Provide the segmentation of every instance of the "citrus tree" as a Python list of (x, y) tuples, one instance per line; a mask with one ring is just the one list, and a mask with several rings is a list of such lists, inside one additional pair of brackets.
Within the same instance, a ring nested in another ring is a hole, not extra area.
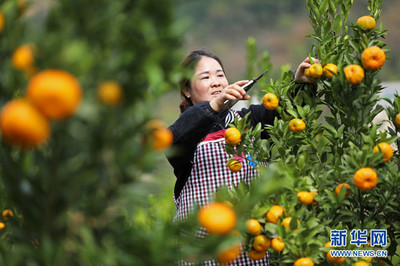
[[(272, 265), (292, 264), (297, 265), (354, 265), (384, 264), (393, 265), (399, 264), (400, 197), (399, 190), (400, 186), (398, 141), (400, 96), (395, 94), (393, 99), (382, 99), (379, 94), (384, 89), (379, 78), (379, 72), (384, 70), (384, 64), (390, 52), (385, 46), (384, 36), (388, 33), (379, 24), (381, 1), (368, 1), (367, 7), (370, 13), (353, 21), (348, 19), (353, 0), (306, 0), (313, 32), (309, 37), (315, 40), (310, 53), (311, 67), (305, 71), (312, 83), (304, 85), (294, 84), (292, 71), (283, 71), (281, 77), (260, 85), (264, 92), (263, 103), (266, 108), (277, 111), (281, 117), (275, 119), (274, 124), (265, 127), (270, 139), (261, 139), (261, 125), (251, 129), (245, 118), (231, 126), (239, 131), (241, 141), (237, 145), (228, 143), (225, 150), (233, 156), (226, 166), (235, 171), (240, 171), (239, 163), (248, 163), (260, 169), (260, 177), (250, 185), (243, 183), (231, 190), (221, 188), (214, 199), (231, 206), (237, 213), (236, 227), (240, 233), (237, 237), (250, 258), (257, 260), (266, 256), (266, 251), (270, 251), (270, 261)], [(256, 60), (255, 39), (248, 42), (250, 63), (249, 71), (262, 70), (269, 67), (268, 54), (264, 53), (260, 60)], [(361, 257), (332, 256), (331, 250), (365, 251)], [(216, 258), (228, 247), (235, 251), (235, 239), (221, 244), (214, 251)], [(375, 230), (382, 230), (386, 234), (378, 246), (372, 236)], [(381, 112), (386, 113), (388, 118), (382, 121), (376, 119)], [(339, 248), (335, 237), (339, 232), (342, 238)], [(382, 251), (385, 256), (373, 258), (377, 254)], [(314, 62), (312, 58), (318, 58), (320, 62)], [(387, 103), (384, 108), (382, 101)]]
[[(125, 0), (113, 1), (67, 0), (53, 1), (7, 0), (0, 3), (0, 131), (1, 135), (0, 160), (0, 265), (159, 265), (174, 260), (176, 247), (172, 226), (153, 213), (155, 204), (148, 202), (148, 194), (155, 191), (141, 183), (141, 176), (155, 168), (155, 160), (171, 142), (172, 136), (162, 121), (155, 120), (154, 113), (155, 100), (171, 87), (175, 73), (170, 65), (179, 65), (181, 57), (178, 49), (181, 42), (181, 28), (174, 23), (171, 1), (129, 1)], [(148, 206), (147, 223), (151, 231), (134, 222), (133, 217)]]

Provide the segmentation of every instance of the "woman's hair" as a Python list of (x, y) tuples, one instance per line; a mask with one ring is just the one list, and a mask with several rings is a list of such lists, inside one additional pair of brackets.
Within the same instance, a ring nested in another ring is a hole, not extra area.
[(190, 53), (184, 60), (181, 65), (182, 69), (183, 77), (180, 82), (180, 89), (182, 102), (179, 105), (181, 113), (182, 113), (189, 107), (193, 105), (191, 99), (184, 94), (185, 90), (191, 91), (191, 79), (193, 75), (194, 70), (199, 60), (203, 57), (209, 57), (215, 59), (221, 66), (224, 72), (224, 68), (222, 62), (217, 56), (210, 52), (203, 50), (195, 50)]

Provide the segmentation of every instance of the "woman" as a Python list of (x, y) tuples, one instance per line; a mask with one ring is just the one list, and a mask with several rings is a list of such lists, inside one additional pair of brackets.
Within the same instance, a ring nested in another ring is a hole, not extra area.
[[(191, 52), (183, 63), (183, 68), (189, 72), (189, 78), (184, 78), (181, 83), (181, 93), (182, 103), (180, 104), (181, 114), (177, 121), (170, 128), (174, 135), (173, 145), (178, 151), (175, 155), (167, 158), (173, 167), (177, 179), (174, 191), (174, 199), (177, 210), (176, 219), (185, 219), (195, 205), (202, 206), (209, 203), (210, 195), (222, 186), (235, 187), (242, 181), (250, 183), (251, 179), (256, 177), (257, 173), (255, 168), (247, 164), (243, 164), (242, 169), (236, 173), (231, 172), (226, 165), (227, 161), (230, 157), (226, 152), (224, 134), (229, 124), (234, 122), (235, 116), (239, 119), (251, 112), (249, 118), (252, 126), (260, 122), (264, 124), (273, 124), (274, 118), (278, 116), (278, 112), (268, 110), (262, 105), (252, 105), (237, 112), (227, 108), (224, 102), (228, 100), (249, 100), (250, 96), (242, 88), (248, 81), (244, 79), (229, 85), (221, 60), (211, 53), (201, 50)], [(295, 78), (297, 82), (308, 82), (308, 78), (304, 74), (304, 70), (311, 66), (307, 58), (299, 66), (296, 72)], [(239, 265), (268, 265), (268, 259), (256, 261), (251, 261), (246, 254), (242, 254)], [(266, 138), (266, 132), (261, 137)]]

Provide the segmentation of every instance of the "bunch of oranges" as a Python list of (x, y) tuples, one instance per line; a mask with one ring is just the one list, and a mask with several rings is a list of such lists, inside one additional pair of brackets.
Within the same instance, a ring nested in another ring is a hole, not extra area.
[[(380, 47), (376, 46), (372, 46), (367, 48), (362, 52), (361, 56), (361, 60), (362, 66), (355, 64), (350, 64), (343, 68), (343, 71), (347, 82), (353, 85), (356, 85), (362, 82), (365, 76), (365, 70), (373, 71), (381, 68), (384, 64), (386, 59), (384, 51)], [(309, 68), (305, 70), (305, 75), (313, 80), (318, 79), (324, 76), (329, 79), (331, 79), (338, 74), (338, 68), (335, 64), (331, 63), (327, 63), (323, 68), (320, 64), (312, 64)], [(362, 16), (357, 20), (356, 24), (366, 31), (374, 30), (376, 23), (375, 19), (371, 16)]]
[(2, 211), (2, 221), (0, 223), (0, 233), (6, 226), (5, 222), (14, 217), (14, 213), (10, 209), (6, 209)]
[(82, 96), (81, 86), (75, 77), (69, 73), (62, 70), (54, 69), (51, 69), (40, 72), (32, 77), (28, 85), (25, 98), (20, 98), (12, 100), (5, 105), (1, 111), (0, 116), (0, 127), (4, 140), (10, 144), (20, 148), (34, 148), (39, 146), (46, 142), (50, 135), (50, 128), (49, 121), (64, 119), (74, 114), (78, 106)]

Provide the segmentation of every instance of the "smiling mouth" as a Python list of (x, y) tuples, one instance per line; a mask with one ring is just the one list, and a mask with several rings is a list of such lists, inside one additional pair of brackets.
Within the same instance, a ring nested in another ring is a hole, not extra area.
[(210, 95), (215, 96), (216, 96), (220, 94), (222, 92), (220, 91), (215, 91)]

